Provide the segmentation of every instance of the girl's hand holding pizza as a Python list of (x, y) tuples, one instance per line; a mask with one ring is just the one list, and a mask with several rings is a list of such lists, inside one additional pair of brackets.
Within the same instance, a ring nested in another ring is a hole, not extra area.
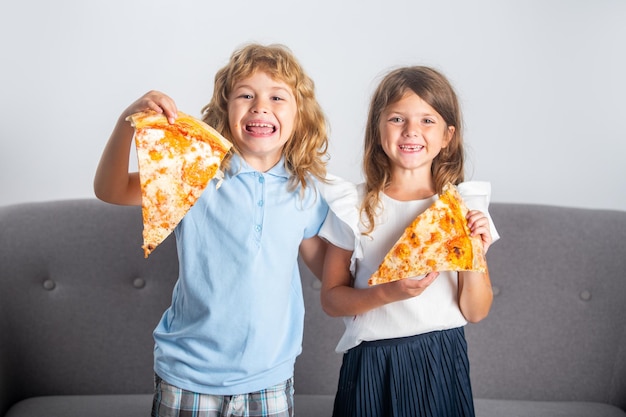
[(483, 244), (485, 254), (493, 241), (491, 234), (489, 225), (489, 221), (485, 214), (480, 211), (472, 210), (467, 213), (468, 227), (470, 228), (472, 236), (480, 236), (481, 240)]
[(403, 300), (418, 296), (424, 292), (434, 281), (439, 276), (439, 272), (431, 272), (420, 278), (412, 278), (394, 281), (389, 283), (379, 285), (380, 289), (385, 293), (384, 297), (391, 302)]

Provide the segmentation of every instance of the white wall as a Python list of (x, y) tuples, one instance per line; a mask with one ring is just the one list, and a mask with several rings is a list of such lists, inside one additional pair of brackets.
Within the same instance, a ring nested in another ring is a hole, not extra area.
[(493, 200), (626, 210), (626, 134), (623, 124), (626, 119), (626, 0), (417, 1), (319, 0), (307, 3), (285, 0), (266, 1), (62, 0), (1, 1), (0, 15), (0, 205), (31, 201), (92, 197), (92, 179), (102, 148), (119, 113), (132, 101), (150, 89), (161, 89), (176, 99), (180, 110), (196, 115), (211, 96), (214, 75), (235, 48), (248, 41), (285, 43), (294, 51), (316, 83), (318, 97), (331, 122), (331, 172), (359, 181), (363, 130), (369, 97), (380, 75), (393, 66), (412, 64), (433, 65), (447, 74), (459, 92), (464, 109), (471, 178), (493, 182)]

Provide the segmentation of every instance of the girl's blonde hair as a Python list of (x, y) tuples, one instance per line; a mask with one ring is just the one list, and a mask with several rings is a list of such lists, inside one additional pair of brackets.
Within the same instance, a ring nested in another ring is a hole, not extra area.
[[(228, 63), (216, 73), (212, 99), (202, 110), (204, 122), (212, 126), (228, 139), (232, 138), (228, 120), (228, 98), (235, 84), (259, 71), (265, 72), (274, 79), (284, 82), (291, 87), (296, 100), (297, 114), (293, 133), (283, 149), (286, 167), (291, 176), (291, 186), (294, 190), (299, 184), (304, 188), (310, 174), (323, 181), (326, 176), (326, 155), (328, 146), (327, 123), (325, 116), (315, 96), (314, 83), (305, 72), (293, 54), (286, 46), (278, 44), (269, 45), (249, 44), (233, 52)], [(223, 163), (223, 167), (227, 167), (232, 154), (228, 154)], [(233, 143), (234, 152), (238, 152), (237, 144)]]
[(375, 215), (380, 206), (380, 194), (390, 184), (391, 164), (381, 145), (380, 116), (386, 107), (400, 100), (408, 92), (413, 92), (435, 109), (443, 118), (447, 126), (455, 126), (454, 133), (447, 147), (443, 148), (433, 161), (431, 171), (436, 192), (441, 193), (443, 187), (448, 181), (456, 185), (464, 180), (464, 154), (461, 110), (456, 93), (450, 83), (444, 75), (432, 68), (421, 66), (412, 66), (394, 69), (384, 77), (374, 93), (371, 101), (365, 135), (363, 165), (365, 180), (365, 195), (361, 207), (362, 218), (367, 230), (366, 234), (371, 233), (375, 226)]

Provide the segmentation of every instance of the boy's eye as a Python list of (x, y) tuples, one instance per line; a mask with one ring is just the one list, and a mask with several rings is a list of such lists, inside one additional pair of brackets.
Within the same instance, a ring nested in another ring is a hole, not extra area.
[(282, 98), (278, 96), (275, 96), (271, 97), (271, 100), (274, 101), (281, 101), (282, 99)]
[(242, 94), (241, 97), (247, 99), (251, 99), (254, 97), (250, 94)]

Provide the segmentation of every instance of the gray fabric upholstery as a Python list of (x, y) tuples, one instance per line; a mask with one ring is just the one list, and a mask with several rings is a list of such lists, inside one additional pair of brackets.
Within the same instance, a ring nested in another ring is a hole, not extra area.
[(485, 398), (539, 400), (590, 401), (613, 404), (626, 410), (626, 212), (505, 204), (494, 204), (492, 215), (503, 238), (490, 249), (487, 255), (493, 285), (497, 294), (489, 317), (477, 324), (468, 326), (467, 334), (475, 396)]
[(93, 417), (136, 416), (149, 416), (152, 403), (152, 394), (128, 394), (124, 395), (64, 395), (36, 397), (17, 403), (4, 417), (21, 417), (25, 416), (60, 417), (76, 416)]
[[(175, 243), (171, 237), (146, 260), (141, 249), (141, 214), (139, 208), (114, 206), (90, 199), (25, 204), (0, 207), (0, 417), (148, 416), (152, 386), (152, 330), (169, 303), (177, 272)], [(492, 215), (503, 238), (487, 253), (496, 294), (490, 316), (481, 323), (466, 326), (477, 416), (626, 416), (626, 212), (498, 203), (492, 205)], [(296, 362), (296, 416), (329, 416), (342, 357), (333, 351), (343, 328), (342, 320), (326, 317), (319, 305), (319, 282), (302, 266), (304, 295), (307, 307), (303, 353)]]

